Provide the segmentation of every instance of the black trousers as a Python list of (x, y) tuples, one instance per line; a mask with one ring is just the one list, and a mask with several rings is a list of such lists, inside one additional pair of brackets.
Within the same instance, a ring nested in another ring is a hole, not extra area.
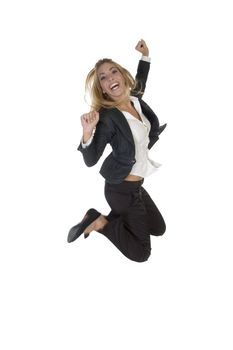
[(166, 226), (163, 218), (155, 204), (147, 192), (142, 186), (143, 180), (139, 181), (124, 181), (119, 184), (113, 184), (105, 183), (105, 197), (111, 209), (111, 211), (106, 218), (109, 222), (100, 232), (104, 235), (128, 258), (137, 262), (144, 262), (149, 258), (151, 251), (151, 246), (150, 235), (160, 236), (166, 231)]

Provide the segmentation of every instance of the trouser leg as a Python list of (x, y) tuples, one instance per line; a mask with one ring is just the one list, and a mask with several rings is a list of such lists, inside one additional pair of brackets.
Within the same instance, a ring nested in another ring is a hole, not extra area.
[(105, 184), (105, 197), (112, 210), (108, 216), (106, 217), (109, 222), (100, 232), (107, 237), (125, 256), (132, 260), (139, 262), (145, 261), (149, 258), (151, 250), (150, 237), (148, 229), (148, 219), (147, 212), (140, 193), (141, 183), (129, 182), (125, 181), (122, 184), (116, 185)]
[(162, 235), (165, 233), (166, 229), (166, 225), (164, 220), (160, 212), (155, 204), (147, 192), (143, 187), (141, 187), (141, 191), (142, 199), (143, 203), (144, 203), (147, 214), (148, 220), (148, 224), (149, 234), (157, 236)]

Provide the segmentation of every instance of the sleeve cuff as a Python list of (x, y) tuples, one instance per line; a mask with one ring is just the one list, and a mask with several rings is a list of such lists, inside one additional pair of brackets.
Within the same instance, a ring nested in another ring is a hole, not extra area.
[(148, 62), (151, 62), (151, 58), (147, 56), (142, 55), (141, 60)]
[(84, 149), (90, 145), (93, 139), (93, 136), (95, 135), (92, 135), (89, 140), (85, 143), (84, 144), (82, 139), (81, 142), (82, 148), (84, 148)]

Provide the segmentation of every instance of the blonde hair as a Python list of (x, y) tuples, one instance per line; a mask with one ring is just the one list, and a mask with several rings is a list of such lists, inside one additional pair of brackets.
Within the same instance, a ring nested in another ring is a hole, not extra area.
[[(90, 100), (90, 105), (92, 110), (98, 111), (101, 107), (108, 108), (116, 107), (116, 102), (107, 95), (103, 93), (97, 74), (97, 71), (103, 63), (110, 63), (114, 65), (118, 69), (122, 75), (125, 81), (126, 91), (126, 95), (121, 99), (124, 100), (127, 95), (130, 96), (131, 92), (135, 89), (136, 85), (136, 81), (135, 80), (130, 73), (130, 72), (117, 63), (111, 59), (105, 58), (99, 60), (95, 65), (95, 67), (88, 73), (85, 84), (85, 92), (89, 94)], [(118, 101), (118, 105), (122, 101)]]

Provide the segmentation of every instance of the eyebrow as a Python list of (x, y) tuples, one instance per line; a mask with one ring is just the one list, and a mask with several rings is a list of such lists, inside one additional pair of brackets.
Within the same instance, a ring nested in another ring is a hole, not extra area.
[[(115, 68), (118, 68), (114, 66), (113, 66), (109, 68), (109, 72), (110, 71)], [(99, 75), (104, 75), (106, 73), (100, 72)]]

